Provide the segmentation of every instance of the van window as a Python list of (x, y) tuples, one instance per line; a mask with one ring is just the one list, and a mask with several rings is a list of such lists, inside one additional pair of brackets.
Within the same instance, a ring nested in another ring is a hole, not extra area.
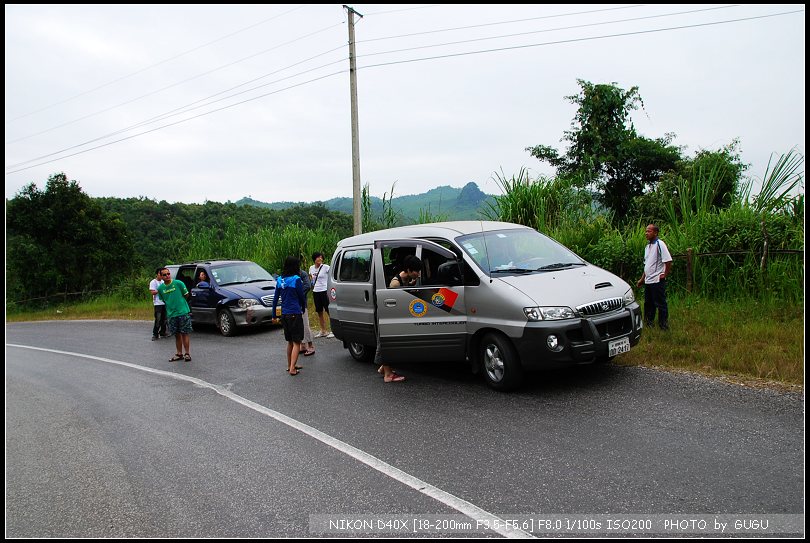
[(458, 286), (462, 284), (462, 277), (459, 265), (457, 260), (449, 259), (427, 248), (423, 248), (422, 253), (422, 262), (421, 285), (426, 286)]
[[(461, 250), (451, 242), (445, 239), (437, 238), (426, 238), (451, 251), (457, 255), (458, 260), (461, 265), (464, 286), (478, 286), (480, 283), (478, 276), (463, 257)], [(448, 285), (452, 287), (456, 285)]]
[(371, 275), (371, 249), (346, 250), (341, 256), (339, 274), (339, 280), (346, 282), (369, 282)]
[(384, 273), (385, 285), (389, 285), (393, 277), (398, 274), (403, 270), (403, 263), (406, 256), (416, 254), (416, 249), (414, 245), (408, 246), (386, 246), (382, 248), (382, 255), (384, 266)]

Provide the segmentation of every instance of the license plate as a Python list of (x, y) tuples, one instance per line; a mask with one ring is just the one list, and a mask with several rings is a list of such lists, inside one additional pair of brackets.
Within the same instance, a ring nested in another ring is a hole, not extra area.
[(629, 338), (624, 338), (609, 342), (608, 347), (608, 356), (611, 357), (630, 351), (630, 343)]

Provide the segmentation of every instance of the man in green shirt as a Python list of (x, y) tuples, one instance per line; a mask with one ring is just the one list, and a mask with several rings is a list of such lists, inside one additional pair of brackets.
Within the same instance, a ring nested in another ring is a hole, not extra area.
[[(183, 282), (178, 280), (172, 280), (171, 274), (167, 268), (162, 268), (159, 273), (163, 282), (158, 287), (157, 291), (160, 298), (165, 304), (169, 330), (175, 336), (176, 348), (176, 353), (169, 361), (175, 361), (182, 360), (191, 361), (190, 348), (190, 334), (192, 329), (190, 309), (186, 300), (189, 296), (189, 291)], [(185, 354), (182, 353), (185, 348)]]

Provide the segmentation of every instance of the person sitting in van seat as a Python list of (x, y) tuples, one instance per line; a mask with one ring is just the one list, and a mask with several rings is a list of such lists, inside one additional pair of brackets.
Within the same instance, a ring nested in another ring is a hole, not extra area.
[[(420, 276), (421, 272), (422, 263), (420, 259), (413, 255), (409, 255), (404, 258), (402, 271), (391, 279), (389, 284), (389, 288), (400, 288), (404, 287), (415, 286)], [(405, 380), (405, 377), (394, 372), (392, 368), (382, 362), (381, 344), (378, 337), (377, 342), (377, 348), (375, 356), (375, 363), (379, 365), (378, 373), (382, 374), (386, 383), (393, 382), (401, 382)]]

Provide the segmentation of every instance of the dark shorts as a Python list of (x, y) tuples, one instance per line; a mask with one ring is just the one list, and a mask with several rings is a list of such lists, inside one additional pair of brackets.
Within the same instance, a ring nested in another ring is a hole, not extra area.
[(304, 328), (302, 314), (295, 314), (293, 315), (282, 315), (281, 319), (285, 340), (289, 342), (302, 342), (304, 335)]
[(189, 314), (179, 316), (170, 318), (168, 324), (169, 332), (172, 334), (180, 333), (181, 334), (188, 334), (193, 331), (192, 326), (191, 315)]
[(313, 292), (313, 296), (316, 312), (320, 313), (325, 310), (328, 312), (329, 301), (328, 296), (326, 291), (320, 292)]

